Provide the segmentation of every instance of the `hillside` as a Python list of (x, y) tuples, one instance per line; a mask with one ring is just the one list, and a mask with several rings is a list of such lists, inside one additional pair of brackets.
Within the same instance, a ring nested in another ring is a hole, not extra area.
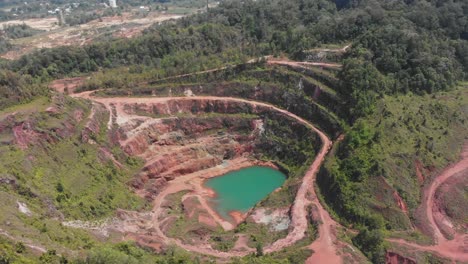
[[(179, 20), (149, 27), (139, 36), (74, 46), (38, 50), (17, 60), (0, 62), (0, 195), (4, 201), (0, 218), (0, 262), (11, 263), (201, 263), (219, 262), (238, 263), (400, 263), (437, 263), (466, 262), (466, 204), (468, 125), (468, 87), (466, 80), (468, 69), (468, 4), (464, 1), (307, 1), (236, 1), (232, 0)], [(232, 211), (229, 218), (220, 216), (212, 199), (218, 195), (204, 185), (208, 179), (255, 165), (267, 166), (281, 171), (286, 177), (285, 183), (247, 211)], [(10, 37), (24, 34), (25, 28), (9, 30)]]

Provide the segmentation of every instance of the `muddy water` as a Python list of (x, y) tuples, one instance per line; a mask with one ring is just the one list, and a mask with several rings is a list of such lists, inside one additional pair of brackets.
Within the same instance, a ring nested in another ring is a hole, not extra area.
[(224, 218), (230, 218), (229, 212), (234, 211), (246, 212), (261, 200), (284, 183), (286, 176), (280, 171), (268, 167), (255, 166), (228, 173), (222, 176), (209, 179), (205, 184), (205, 186), (212, 189), (216, 192), (217, 196), (211, 199), (211, 201), (219, 214)]

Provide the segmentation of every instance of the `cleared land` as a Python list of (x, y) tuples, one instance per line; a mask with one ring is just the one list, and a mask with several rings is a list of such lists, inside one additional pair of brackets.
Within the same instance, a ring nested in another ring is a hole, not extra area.
[(110, 35), (116, 37), (130, 38), (136, 36), (153, 24), (173, 19), (178, 19), (184, 16), (179, 14), (172, 14), (160, 12), (150, 12), (144, 17), (136, 16), (129, 12), (121, 14), (122, 16), (105, 17), (91, 21), (85, 24), (68, 27), (58, 27), (57, 18), (52, 17), (43, 19), (13, 20), (0, 23), (0, 29), (3, 25), (24, 24), (36, 29), (45, 30), (46, 32), (30, 37), (13, 40), (12, 44), (16, 46), (15, 49), (1, 55), (0, 57), (11, 60), (17, 59), (23, 55), (30, 53), (37, 49), (64, 46), (76, 45), (80, 46), (88, 44), (99, 38)]

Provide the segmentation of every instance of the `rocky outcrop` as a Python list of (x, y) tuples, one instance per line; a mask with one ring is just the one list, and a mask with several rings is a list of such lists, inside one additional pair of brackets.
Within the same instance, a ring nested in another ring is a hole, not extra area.
[[(139, 189), (146, 189), (145, 196), (151, 197), (169, 181), (179, 176), (218, 166), (225, 160), (252, 154), (254, 141), (250, 135), (253, 127), (249, 128), (249, 135), (238, 134), (236, 127), (245, 130), (247, 126), (251, 126), (252, 122), (240, 118), (235, 121), (233, 116), (225, 118), (215, 118), (205, 123), (206, 120), (194, 118), (182, 118), (166, 120), (162, 130), (157, 129), (162, 126), (150, 126), (133, 137), (125, 141), (124, 149), (128, 154), (142, 157), (145, 161), (144, 167), (137, 177), (133, 180), (132, 185)], [(232, 131), (226, 132), (222, 131), (228, 129)], [(226, 127), (226, 123), (233, 125)]]
[(262, 132), (262, 122), (253, 115), (238, 114), (238, 111), (252, 111), (243, 105), (218, 101), (197, 101), (170, 101), (166, 103), (158, 103), (144, 104), (138, 103), (115, 106), (124, 111), (127, 116), (119, 119), (124, 123), (119, 124), (118, 136), (120, 144), (125, 152), (129, 155), (144, 158), (145, 164), (141, 172), (132, 180), (131, 185), (139, 190), (139, 194), (150, 199), (156, 195), (168, 182), (179, 176), (192, 173), (221, 165), (224, 161), (247, 155), (253, 155), (255, 140)]
[(246, 103), (217, 100), (195, 100), (170, 100), (163, 102), (158, 102), (137, 104), (126, 104), (124, 109), (127, 114), (147, 114), (159, 116), (164, 116), (181, 114), (185, 113), (198, 114), (208, 113), (235, 114), (242, 113), (247, 114), (256, 112), (250, 104)]

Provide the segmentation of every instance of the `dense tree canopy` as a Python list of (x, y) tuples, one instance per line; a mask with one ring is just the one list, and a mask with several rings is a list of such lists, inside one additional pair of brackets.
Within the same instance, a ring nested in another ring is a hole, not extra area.
[[(303, 0), (282, 1), (278, 0), (222, 1), (218, 7), (210, 10), (208, 14), (200, 14), (182, 19), (175, 23), (171, 22), (153, 26), (140, 37), (130, 40), (118, 40), (81, 47), (46, 49), (24, 57), (10, 65), (10, 69), (35, 76), (44, 75), (55, 77), (94, 71), (103, 68), (140, 64), (152, 67), (161, 67), (161, 61), (168, 56), (176, 62), (182, 56), (196, 58), (213, 54), (221, 54), (234, 49), (237, 53), (250, 56), (266, 55), (284, 52), (300, 60), (303, 51), (325, 43), (354, 43), (347, 57), (351, 59), (345, 62), (345, 71), (357, 65), (354, 59), (358, 59), (362, 72), (372, 78), (377, 75), (376, 69), (387, 79), (385, 89), (379, 85), (379, 91), (372, 91), (365, 95), (365, 101), (372, 101), (373, 93), (405, 93), (409, 91), (420, 93), (446, 90), (453, 86), (457, 80), (463, 79), (468, 66), (468, 15), (468, 3), (464, 1), (428, 1), (424, 0), (404, 1), (388, 1), (366, 0), (357, 1)], [(342, 84), (351, 86), (342, 90), (370, 90), (359, 85), (375, 85), (354, 82), (348, 73), (342, 73)], [(351, 104), (366, 108), (365, 102), (354, 100)], [(186, 72), (195, 69), (181, 68)], [(364, 109), (356, 112), (369, 112)]]

